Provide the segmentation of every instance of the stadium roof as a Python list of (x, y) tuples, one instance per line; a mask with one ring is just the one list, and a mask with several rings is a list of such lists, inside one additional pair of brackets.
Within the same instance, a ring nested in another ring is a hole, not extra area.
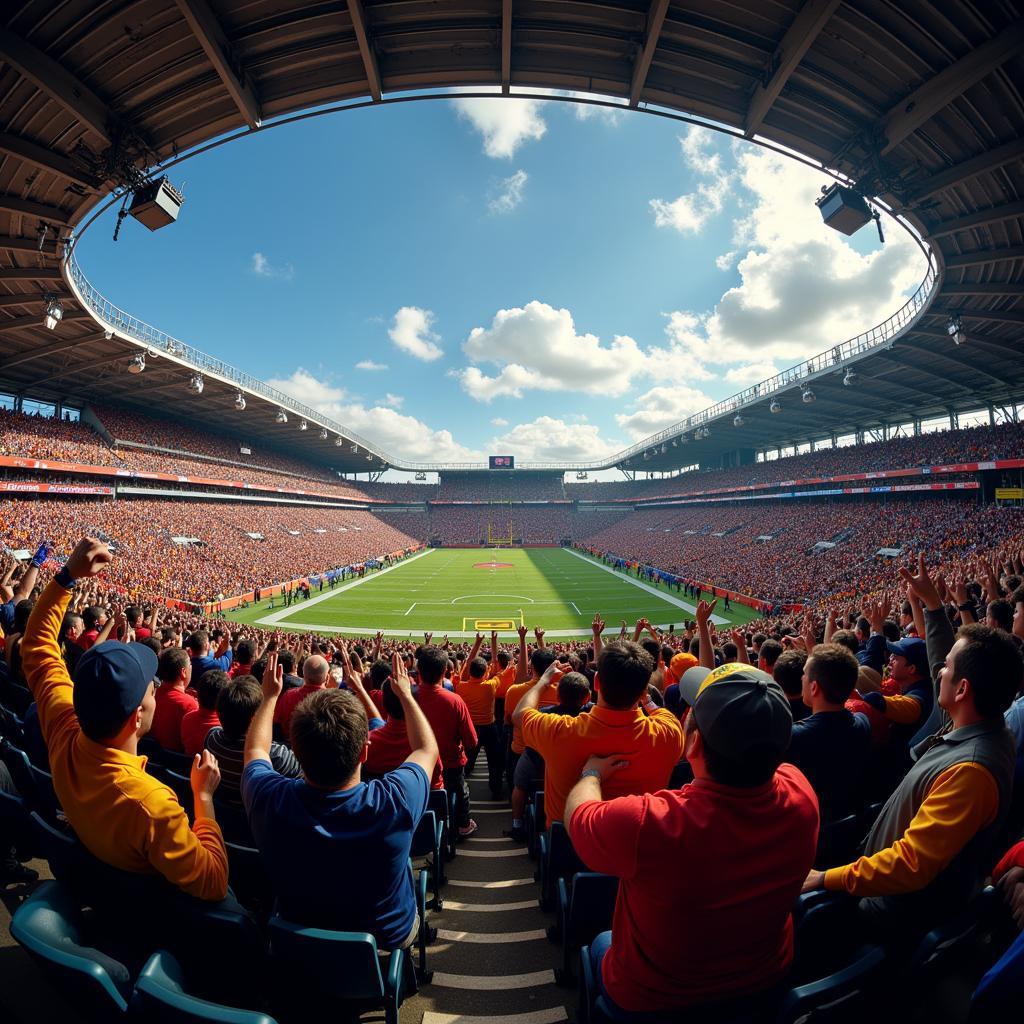
[[(36, 398), (103, 398), (150, 408), (154, 396), (173, 395), (176, 413), (220, 431), (239, 391), (246, 394), (245, 431), (350, 472), (382, 467), (439, 468), (404, 463), (257, 382), (140, 324), (91, 291), (63, 242), (112, 191), (128, 188), (211, 140), (265, 128), (294, 112), (332, 104), (381, 103), (414, 91), (476, 86), (518, 91), (545, 88), (614, 97), (634, 108), (680, 113), (801, 154), (879, 199), (926, 240), (934, 260), (922, 289), (893, 321), (614, 457), (568, 468), (670, 469), (741, 447), (765, 448), (1020, 398), (1024, 382), (1024, 108), (1024, 20), (1018, 3), (905, 0), (735, 0), (556, 2), (537, 0), (338, 0), (135, 0), (113, 5), (80, 0), (27, 2), (7, 13), (0, 48), (0, 383)], [(56, 332), (41, 326), (45, 292), (61, 294), (65, 314)], [(138, 377), (123, 372), (140, 345), (162, 354)], [(207, 385), (201, 399), (182, 386), (199, 367)], [(953, 315), (963, 317), (961, 345), (946, 332)], [(799, 383), (809, 384), (817, 401), (800, 401)], [(280, 405), (292, 412), (288, 425), (275, 422)], [(850, 363), (858, 376), (849, 388), (841, 382)], [(707, 423), (710, 435), (694, 441), (693, 428)], [(294, 424), (305, 415), (311, 428), (301, 434)]]

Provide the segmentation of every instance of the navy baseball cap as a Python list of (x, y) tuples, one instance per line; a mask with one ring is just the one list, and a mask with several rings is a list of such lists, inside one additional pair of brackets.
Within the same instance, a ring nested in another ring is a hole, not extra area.
[(81, 656), (74, 675), (73, 705), (82, 731), (91, 740), (101, 742), (115, 735), (140, 705), (157, 670), (158, 657), (146, 644), (107, 641), (92, 647)]
[(693, 667), (684, 672), (679, 684), (679, 695), (690, 707), (704, 741), (710, 748), (724, 756), (738, 760), (753, 748), (769, 744), (775, 747), (781, 756), (790, 745), (793, 720), (790, 702), (779, 684), (768, 674), (750, 665), (742, 663), (727, 663), (716, 668)]
[(896, 642), (886, 641), (886, 646), (889, 653), (904, 657), (908, 662), (917, 667), (920, 675), (928, 677), (930, 673), (926, 643), (920, 637), (907, 637)]

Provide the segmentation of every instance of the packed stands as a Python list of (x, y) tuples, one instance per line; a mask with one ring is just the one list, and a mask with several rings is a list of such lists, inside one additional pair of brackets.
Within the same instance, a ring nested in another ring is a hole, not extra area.
[(565, 500), (561, 474), (556, 472), (538, 472), (519, 470), (493, 470), (470, 472), (446, 471), (440, 474), (440, 486), (435, 500), (446, 501), (556, 501)]
[(429, 536), (432, 542), (445, 545), (488, 543), (488, 531), (496, 541), (507, 539), (510, 532), (515, 543), (530, 544), (559, 544), (571, 537), (572, 531), (570, 507), (568, 503), (559, 507), (533, 507), (521, 505), (430, 505)]

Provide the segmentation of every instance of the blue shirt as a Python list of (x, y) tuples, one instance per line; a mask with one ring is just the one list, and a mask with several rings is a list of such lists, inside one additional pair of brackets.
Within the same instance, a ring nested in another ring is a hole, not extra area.
[(227, 672), (231, 667), (233, 660), (233, 653), (230, 649), (219, 658), (207, 656), (191, 659), (192, 671), (192, 678), (196, 683), (206, 671), (215, 669)]
[(332, 793), (311, 786), (301, 779), (287, 779), (275, 772), (267, 760), (256, 760), (245, 767), (240, 790), (255, 842), (266, 863), (277, 898), (278, 911), (285, 919), (304, 926), (371, 933), (381, 949), (397, 948), (411, 935), (417, 910), (409, 858), (413, 834), (427, 807), (430, 781), (421, 767), (408, 761), (380, 778)]

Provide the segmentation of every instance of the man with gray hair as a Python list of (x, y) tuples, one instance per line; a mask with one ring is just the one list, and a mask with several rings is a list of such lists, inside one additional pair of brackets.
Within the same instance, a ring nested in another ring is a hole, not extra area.
[(330, 667), (326, 659), (319, 655), (312, 655), (305, 659), (302, 668), (303, 685), (286, 691), (277, 702), (274, 717), (274, 724), (279, 725), (285, 738), (290, 742), (290, 729), (291, 719), (296, 707), (306, 697), (333, 684), (330, 678)]

